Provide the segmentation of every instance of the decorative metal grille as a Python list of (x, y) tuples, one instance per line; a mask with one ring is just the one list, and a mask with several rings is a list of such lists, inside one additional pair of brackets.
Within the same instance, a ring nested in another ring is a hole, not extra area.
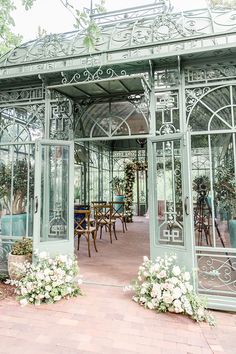
[(187, 120), (187, 124), (191, 127), (193, 131), (197, 131), (206, 130), (206, 131), (223, 129), (231, 130), (235, 125), (235, 121), (234, 114), (236, 102), (235, 98), (236, 96), (236, 85), (224, 85), (215, 87), (212, 88), (208, 87), (200, 88), (186, 89), (186, 98), (187, 104), (186, 109), (188, 113)]
[(202, 252), (197, 255), (198, 268), (199, 288), (199, 292), (212, 295), (236, 297), (236, 255), (235, 253), (226, 254), (221, 252), (217, 253), (207, 252)]
[(51, 104), (51, 108), (50, 131), (50, 138), (52, 139), (63, 140), (68, 140), (73, 137), (73, 106), (71, 101), (69, 100), (64, 98), (63, 100), (57, 100), (56, 102), (52, 102)]
[[(127, 19), (116, 23), (114, 27), (114, 20), (111, 25), (101, 26), (101, 35), (95, 44), (93, 54), (120, 49), (124, 49), (164, 43), (162, 47), (156, 48), (157, 51), (164, 50), (166, 41), (174, 41), (187, 38), (193, 39), (191, 46), (203, 46), (214, 45), (212, 41), (206, 40), (194, 40), (196, 37), (218, 33), (235, 31), (236, 26), (235, 11), (227, 9), (215, 10), (205, 9), (188, 11), (177, 13), (155, 13), (151, 16), (137, 18), (137, 8), (129, 11)], [(67, 57), (71, 57), (89, 55), (89, 51), (84, 47), (83, 42), (85, 34), (82, 30), (63, 34), (51, 34), (37, 40), (26, 43), (8, 53), (0, 59), (0, 65), (4, 66), (49, 60)], [(165, 49), (170, 50), (182, 49), (186, 45), (182, 42)], [(133, 57), (144, 56), (146, 49), (136, 50), (133, 51)], [(43, 63), (38, 65), (37, 69), (48, 70), (54, 67), (51, 63), (47, 63), (46, 68)], [(63, 64), (58, 62), (55, 66), (62, 68)], [(110, 55), (109, 59), (114, 59), (115, 52)], [(214, 39), (215, 45), (218, 39)], [(130, 57), (130, 52), (126, 54)], [(75, 64), (76, 59), (72, 62)], [(125, 54), (123, 53), (123, 59)]]
[(225, 80), (234, 79), (236, 76), (236, 65), (231, 63), (226, 64), (209, 64), (204, 66), (192, 67), (185, 70), (185, 80), (187, 84), (205, 83), (217, 81), (222, 80), (227, 81)]
[(44, 104), (32, 104), (34, 105), (20, 106), (16, 107), (0, 108), (0, 142), (29, 141), (33, 141), (42, 138), (44, 135), (44, 121), (45, 117), (44, 116), (45, 108)]

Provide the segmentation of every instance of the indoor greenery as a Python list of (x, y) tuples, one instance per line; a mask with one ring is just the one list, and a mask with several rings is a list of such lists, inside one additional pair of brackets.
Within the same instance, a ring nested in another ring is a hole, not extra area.
[(36, 255), (33, 263), (25, 262), (21, 267), (20, 271), (22, 276), (20, 280), (8, 280), (7, 283), (16, 286), (16, 290), (17, 298), (22, 306), (29, 304), (39, 305), (43, 303), (53, 303), (58, 301), (63, 298), (69, 298), (82, 294), (79, 285), (82, 279), (78, 278), (79, 270), (77, 260), (73, 259), (66, 255), (60, 255), (54, 258), (50, 258), (46, 252), (42, 252), (38, 255)]
[(114, 176), (110, 182), (112, 186), (113, 193), (116, 195), (124, 195), (124, 178), (123, 178), (116, 176), (115, 177)]
[[(0, 198), (2, 201), (3, 208), (5, 208), (8, 214), (20, 214), (25, 212), (27, 192), (29, 191), (29, 196), (33, 196), (34, 185), (33, 174), (33, 170), (31, 166), (25, 158), (21, 160), (15, 160), (12, 165), (11, 163), (6, 164), (2, 162), (0, 164)], [(10, 197), (13, 192), (13, 198)]]
[(216, 170), (214, 188), (216, 201), (218, 201), (220, 209), (228, 213), (229, 218), (236, 217), (236, 186), (235, 177), (234, 164), (232, 159), (228, 158), (227, 161), (218, 166)]
[(11, 254), (14, 255), (31, 255), (33, 251), (33, 244), (32, 239), (25, 237), (22, 238), (22, 239), (15, 241), (11, 249)]
[(185, 271), (178, 266), (176, 255), (166, 255), (163, 257), (157, 257), (155, 261), (149, 260), (148, 256), (144, 258), (143, 264), (139, 267), (138, 276), (130, 286), (124, 290), (133, 290), (134, 292), (133, 300), (146, 308), (155, 310), (158, 312), (172, 312), (187, 315), (197, 322), (204, 321), (208, 322), (210, 325), (214, 325), (214, 319), (206, 309), (206, 300), (195, 293), (193, 287), (190, 282), (191, 280), (190, 273)]
[(124, 188), (125, 194), (126, 217), (128, 222), (132, 222), (133, 214), (133, 185), (135, 181), (135, 173), (138, 169), (138, 171), (143, 171), (147, 170), (147, 162), (145, 161), (134, 161), (126, 164), (124, 168), (125, 176)]

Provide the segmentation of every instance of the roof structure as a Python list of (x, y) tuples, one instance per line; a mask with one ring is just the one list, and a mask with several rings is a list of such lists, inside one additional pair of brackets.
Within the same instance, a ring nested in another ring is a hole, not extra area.
[[(0, 58), (0, 79), (16, 79), (40, 74), (55, 75), (62, 72), (63, 83), (69, 83), (74, 80), (74, 74), (87, 68), (109, 68), (117, 66), (119, 70), (125, 69), (126, 64), (131, 62), (133, 68), (137, 65), (147, 65), (149, 60), (158, 60), (158, 65), (164, 62), (176, 60), (178, 56), (185, 56), (192, 59), (194, 54), (196, 58), (207, 57), (211, 51), (214, 56), (235, 54), (236, 48), (236, 10), (222, 8), (214, 10), (208, 8), (182, 12), (172, 13), (170, 8), (166, 6), (166, 2), (161, 1), (157, 4), (149, 5), (97, 15), (93, 15), (94, 20), (98, 23), (101, 29), (101, 34), (92, 52), (83, 45), (85, 33), (81, 31), (48, 35), (42, 38), (25, 43), (9, 52)], [(87, 75), (90, 70), (85, 70), (78, 81), (90, 81), (94, 79), (91, 75)], [(53, 79), (49, 81), (53, 84)]]

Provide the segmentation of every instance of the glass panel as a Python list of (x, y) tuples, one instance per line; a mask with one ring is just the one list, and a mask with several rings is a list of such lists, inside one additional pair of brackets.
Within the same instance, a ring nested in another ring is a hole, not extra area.
[(32, 237), (33, 235), (33, 224), (34, 170), (35, 152), (34, 145), (27, 144), (21, 145), (1, 145), (0, 150), (0, 274), (7, 273), (7, 256), (11, 249), (13, 242), (23, 236)]
[(236, 184), (235, 173), (236, 159), (235, 134), (221, 134), (205, 136), (192, 136), (192, 170), (193, 180), (192, 184), (193, 192), (195, 236), (195, 241), (197, 246), (215, 247), (221, 247), (225, 248), (236, 247)]
[(42, 160), (41, 183), (41, 233), (40, 238), (41, 242), (56, 240), (64, 240), (69, 238), (68, 232), (69, 202), (69, 146), (58, 146), (42, 145)]
[(4, 108), (0, 109), (0, 142), (6, 143), (9, 142), (17, 142), (34, 141), (43, 137), (44, 135), (44, 105), (40, 104), (36, 105), (30, 106), (14, 107)]
[(157, 201), (159, 236), (159, 243), (173, 245), (184, 245), (183, 224), (183, 213), (182, 190), (182, 166), (180, 148), (180, 141), (167, 141), (165, 142), (160, 142), (156, 143), (157, 175), (157, 195), (158, 199)]
[(34, 183), (34, 152), (35, 154), (34, 146), (25, 144), (26, 145), (5, 145), (0, 147), (0, 219), (1, 235), (8, 236), (32, 236), (33, 232), (33, 205)]

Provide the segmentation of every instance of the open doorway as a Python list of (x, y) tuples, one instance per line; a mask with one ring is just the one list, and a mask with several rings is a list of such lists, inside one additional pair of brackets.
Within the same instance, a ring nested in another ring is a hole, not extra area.
[[(87, 241), (85, 237), (81, 237), (78, 251), (78, 236), (75, 237), (75, 249), (77, 253), (79, 265), (86, 281), (91, 282), (120, 286), (127, 284), (135, 275), (144, 255), (149, 256), (150, 243), (149, 242), (149, 221), (146, 217), (146, 212), (148, 208), (147, 171), (147, 152), (146, 145), (142, 140), (142, 145), (135, 139), (121, 139), (117, 140), (106, 140), (102, 142), (90, 141), (75, 144), (75, 208), (79, 204), (89, 206), (93, 218), (95, 219), (94, 202), (114, 202), (116, 198), (111, 181), (116, 177), (125, 181), (128, 185), (127, 166), (132, 166), (132, 203), (131, 207), (132, 211), (132, 219), (128, 220), (128, 205), (126, 205), (126, 200), (131, 195), (125, 195), (126, 191), (124, 189), (125, 205), (124, 213), (127, 220), (127, 227), (123, 231), (121, 220), (118, 218), (115, 225), (117, 240), (113, 234), (111, 244), (109, 234), (109, 230), (104, 228), (100, 238), (100, 230), (98, 230), (96, 244), (98, 252), (97, 253), (91, 240), (91, 257), (88, 256)], [(141, 169), (140, 166), (145, 166), (145, 169)]]

